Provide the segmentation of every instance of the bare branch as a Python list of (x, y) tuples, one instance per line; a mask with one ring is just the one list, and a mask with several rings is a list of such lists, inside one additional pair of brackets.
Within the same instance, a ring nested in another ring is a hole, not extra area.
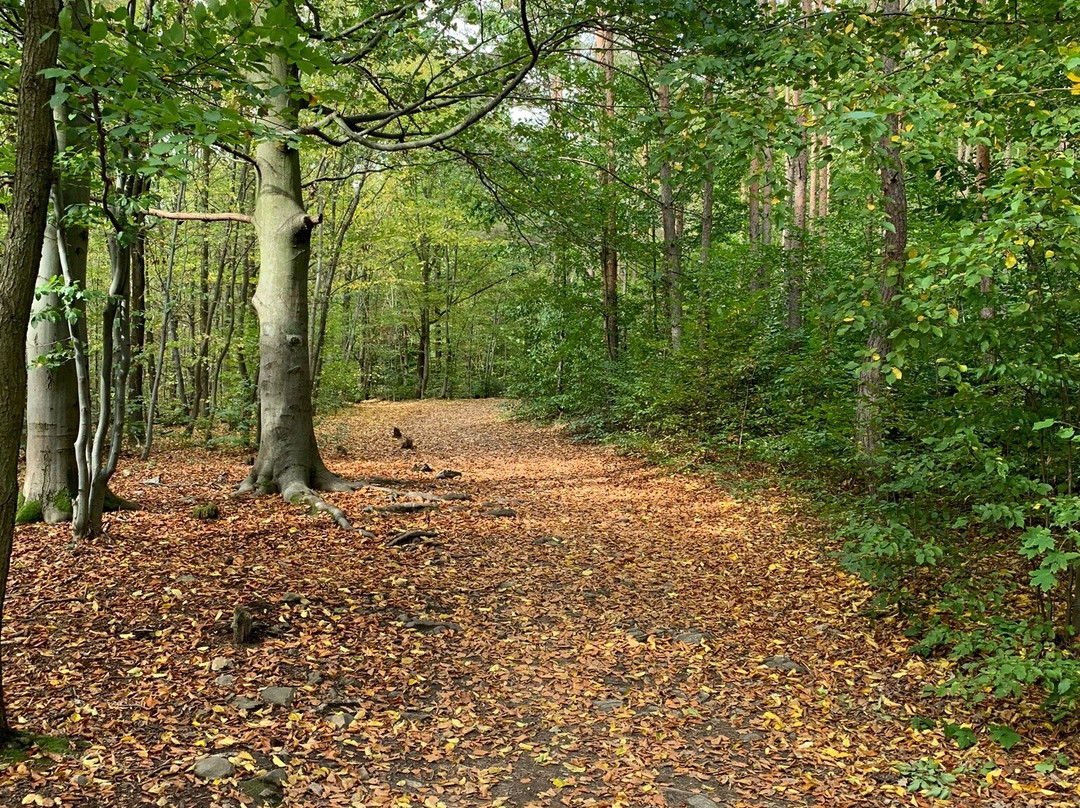
[(209, 222), (228, 221), (233, 222), (252, 223), (251, 215), (233, 212), (193, 212), (175, 211), (153, 208), (148, 208), (146, 213), (157, 218), (171, 220)]

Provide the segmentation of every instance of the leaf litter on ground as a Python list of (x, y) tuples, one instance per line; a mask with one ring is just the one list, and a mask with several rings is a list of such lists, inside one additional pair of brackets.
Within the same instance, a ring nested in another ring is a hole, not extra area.
[[(0, 804), (62, 806), (223, 806), (252, 805), (460, 808), (567, 806), (869, 806), (950, 804), (980, 806), (1073, 806), (1080, 797), (1079, 749), (1068, 725), (1052, 725), (1031, 705), (972, 706), (924, 696), (925, 687), (949, 675), (949, 662), (915, 657), (898, 621), (864, 616), (873, 592), (836, 566), (806, 504), (768, 486), (737, 499), (703, 476), (672, 473), (605, 448), (570, 442), (560, 429), (509, 421), (499, 401), (366, 403), (325, 420), (323, 442), (346, 450), (326, 460), (345, 477), (394, 483), (328, 496), (359, 528), (349, 533), (276, 497), (229, 498), (246, 471), (243, 453), (178, 451), (123, 463), (115, 488), (145, 509), (109, 516), (108, 536), (71, 548), (67, 526), (35, 526), (19, 529), (3, 640), (10, 716), (28, 731), (75, 741), (69, 755), (34, 746), (0, 771)], [(256, 643), (235, 648), (229, 626), (237, 606), (252, 612)], [(218, 520), (194, 519), (193, 503), (217, 503)], [(390, 436), (397, 424), (419, 448), (405, 453)], [(1008, 753), (993, 737), (999, 725), (1018, 735)], [(461, 470), (462, 474), (439, 480), (413, 467)], [(231, 773), (210, 781), (195, 775), (196, 763), (210, 759), (199, 771)], [(386, 546), (412, 530), (419, 540)], [(432, 507), (385, 510), (408, 501)]]

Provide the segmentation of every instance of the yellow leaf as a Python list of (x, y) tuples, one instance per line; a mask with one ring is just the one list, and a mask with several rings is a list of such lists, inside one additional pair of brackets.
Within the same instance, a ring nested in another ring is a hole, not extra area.
[(1075, 72), (1070, 72), (1066, 75), (1071, 81), (1077, 84), (1080, 84), (1080, 76)]
[(1017, 259), (1011, 251), (1006, 253), (1005, 260), (1005, 264), (1006, 268), (1011, 268), (1015, 267), (1017, 263)]
[(763, 718), (766, 720), (766, 724), (772, 728), (779, 730), (784, 726), (782, 721), (775, 713), (768, 711), (763, 714)]
[(898, 367), (892, 366), (891, 370), (895, 378), (899, 381), (902, 377), (902, 372)]

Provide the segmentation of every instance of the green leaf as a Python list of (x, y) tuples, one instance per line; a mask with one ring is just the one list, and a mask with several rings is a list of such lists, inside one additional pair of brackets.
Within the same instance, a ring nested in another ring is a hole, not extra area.
[(943, 727), (946, 739), (952, 740), (960, 750), (967, 749), (973, 746), (977, 743), (977, 736), (971, 728), (965, 727), (957, 724), (945, 723)]
[(1007, 751), (1011, 751), (1022, 739), (1020, 735), (1010, 728), (1003, 725), (990, 725), (988, 728), (989, 735)]

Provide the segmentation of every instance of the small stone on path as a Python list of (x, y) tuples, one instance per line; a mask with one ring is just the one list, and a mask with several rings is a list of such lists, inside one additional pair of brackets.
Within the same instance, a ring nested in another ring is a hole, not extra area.
[(233, 661), (228, 657), (218, 656), (213, 659), (211, 663), (211, 671), (218, 672), (232, 668), (234, 665)]
[(284, 595), (281, 600), (282, 603), (289, 604), (298, 603), (302, 601), (303, 599), (302, 595), (294, 592), (289, 592)]
[(483, 516), (500, 518), (513, 518), (517, 516), (516, 511), (508, 508), (495, 508), (482, 513)]
[(239, 710), (251, 711), (259, 708), (263, 705), (261, 702), (245, 697), (236, 697), (231, 703), (233, 707)]
[(194, 771), (195, 776), (204, 780), (215, 780), (231, 776), (235, 770), (234, 765), (225, 756), (213, 756), (204, 758), (195, 764)]
[(214, 684), (220, 687), (227, 688), (232, 687), (235, 683), (235, 676), (228, 674), (223, 674), (214, 679)]
[(291, 705), (293, 701), (295, 690), (293, 687), (266, 687), (261, 690), (259, 694), (261, 699), (270, 704), (278, 706), (287, 707)]
[(679, 634), (676, 638), (677, 642), (688, 645), (700, 645), (707, 639), (707, 635), (702, 632), (695, 630), (690, 630)]
[(800, 673), (806, 673), (808, 669), (785, 654), (780, 655), (776, 655), (765, 660), (763, 664), (767, 667), (771, 669), (788, 672), (793, 671)]
[(340, 713), (332, 715), (329, 719), (329, 722), (335, 729), (342, 730), (347, 728), (354, 722), (355, 718), (353, 715), (346, 713)]
[(689, 792), (674, 788), (663, 788), (662, 792), (666, 802), (674, 808), (721, 808), (721, 804), (703, 795)]
[(623, 703), (621, 699), (600, 699), (593, 702), (594, 707), (601, 712), (611, 712), (623, 706)]
[(462, 472), (449, 469), (445, 469), (438, 472), (435, 476), (435, 480), (441, 480), (457, 478), (462, 476)]

